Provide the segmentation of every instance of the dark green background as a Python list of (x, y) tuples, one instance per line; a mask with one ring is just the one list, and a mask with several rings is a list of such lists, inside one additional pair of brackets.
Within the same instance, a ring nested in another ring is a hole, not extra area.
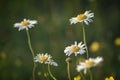
[[(30, 80), (32, 76), (32, 56), (28, 47), (27, 42), (27, 38), (25, 30), (19, 32), (18, 29), (17, 29), (13, 27), (14, 23), (22, 21), (24, 18), (28, 19), (37, 20), (38, 24), (33, 28), (29, 30), (30, 32), (32, 44), (35, 54), (40, 53), (46, 53), (46, 52), (52, 55), (54, 60), (60, 65), (57, 67), (51, 67), (52, 72), (58, 79), (59, 80), (67, 80), (66, 65), (65, 59), (66, 59), (64, 52), (65, 47), (74, 43), (74, 41), (78, 41), (78, 42), (82, 41), (82, 28), (80, 23), (74, 25), (70, 25), (69, 19), (72, 17), (76, 16), (81, 13), (83, 13), (87, 10), (91, 10), (95, 14), (94, 21), (89, 26), (85, 26), (86, 30), (86, 34), (88, 49), (92, 42), (97, 41), (99, 42), (100, 46), (100, 47), (99, 51), (95, 52), (93, 52), (89, 51), (90, 58), (91, 57), (103, 56), (104, 60), (101, 65), (98, 66), (92, 69), (94, 80), (104, 80), (105, 77), (112, 75), (118, 80), (120, 79), (120, 46), (116, 46), (113, 41), (118, 37), (120, 37), (120, 20), (119, 18), (120, 14), (120, 10), (118, 0), (0, 0), (0, 80)], [(47, 71), (47, 67), (44, 67), (47, 65), (44, 65), (38, 64), (37, 69), (36, 67), (36, 79), (39, 80), (49, 80), (50, 78), (48, 75), (48, 79), (43, 76)], [(76, 60), (73, 55), (71, 66), (71, 71), (72, 79), (74, 78), (73, 77), (79, 74), (76, 70), (76, 64), (75, 62)], [(41, 72), (41, 76), (37, 74), (39, 72)], [(77, 56), (80, 57), (82, 56)]]

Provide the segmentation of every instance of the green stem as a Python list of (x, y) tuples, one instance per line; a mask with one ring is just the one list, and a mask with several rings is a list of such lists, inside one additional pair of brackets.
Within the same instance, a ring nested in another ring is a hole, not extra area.
[(71, 63), (67, 62), (67, 67), (68, 79), (71, 80), (70, 71), (70, 64)]
[(90, 78), (90, 80), (93, 80), (92, 72), (89, 70)]
[[(83, 24), (82, 23), (83, 31), (83, 40), (86, 47), (86, 56), (87, 60), (89, 56), (88, 52), (88, 49), (86, 43), (86, 39), (85, 28)], [(93, 80), (93, 77), (91, 71), (89, 69), (90, 79), (91, 80)]]
[(48, 63), (48, 71), (50, 75), (53, 79), (53, 80), (57, 80), (52, 74), (50, 69), (50, 65)]
[(85, 80), (85, 78), (82, 72), (80, 72), (80, 76), (82, 77), (82, 80)]
[(33, 80), (35, 80), (35, 69), (36, 65), (34, 61), (34, 52), (31, 45), (30, 35), (28, 30), (26, 30), (28, 41), (28, 45), (30, 50), (32, 54), (33, 60), (33, 67), (32, 76)]
[(89, 56), (88, 52), (88, 49), (86, 43), (86, 39), (85, 28), (83, 24), (82, 23), (83, 31), (83, 40), (86, 47), (86, 56), (87, 60)]

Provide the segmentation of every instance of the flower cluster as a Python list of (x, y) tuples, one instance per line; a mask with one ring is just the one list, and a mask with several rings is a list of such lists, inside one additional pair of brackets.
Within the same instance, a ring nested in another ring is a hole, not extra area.
[[(87, 55), (87, 59), (81, 62), (79, 62), (79, 63), (76, 68), (76, 69), (78, 72), (83, 71), (81, 70), (88, 71), (86, 70), (92, 67), (96, 66), (102, 62), (103, 60), (103, 58), (101, 57), (92, 58), (88, 58), (89, 57), (88, 54), (89, 55), (86, 42), (85, 33), (85, 29), (83, 25), (83, 43), (84, 41), (83, 45), (81, 40), (81, 42), (77, 44), (76, 40), (75, 43), (76, 44), (66, 47), (64, 51), (64, 54), (65, 52), (66, 56), (69, 56), (74, 53), (76, 57), (78, 54), (82, 54), (81, 55), (85, 53), (87, 54)], [(73, 17), (70, 19), (70, 23), (73, 24), (75, 24), (79, 22), (82, 23), (86, 23), (84, 24), (89, 25), (89, 22), (94, 22), (92, 21), (94, 20), (90, 19), (94, 17), (94, 13), (89, 12), (91, 11), (87, 11), (83, 14), (80, 14), (76, 16), (78, 17)], [(81, 80), (81, 78), (79, 77), (75, 77), (74, 80)], [(70, 80), (70, 73), (68, 68), (68, 74)], [(68, 65), (69, 67), (69, 64)]]
[(50, 68), (49, 64), (50, 65), (57, 66), (59, 65), (52, 59), (52, 56), (47, 54), (48, 53), (44, 54), (43, 53), (41, 54), (37, 54), (37, 56), (34, 56), (34, 52), (32, 48), (31, 43), (30, 37), (28, 29), (34, 27), (34, 23), (35, 24), (38, 22), (35, 20), (28, 20), (30, 19), (27, 20), (25, 19), (19, 23), (15, 23), (14, 26), (14, 27), (18, 28), (19, 31), (26, 29), (27, 36), (28, 38), (28, 42), (29, 48), (31, 52), (34, 59), (32, 60), (34, 60), (33, 63), (34, 61), (33, 68), (32, 76), (33, 80), (35, 80), (35, 62), (44, 63), (44, 64), (48, 64), (48, 71), (51, 77), (55, 80), (57, 79), (52, 75)]
[[(83, 45), (81, 40), (81, 42), (77, 44), (76, 40), (75, 43), (76, 44), (67, 47), (65, 48), (64, 53), (66, 53), (67, 56), (69, 56), (73, 53), (74, 53), (76, 57), (78, 54), (82, 54), (81, 55), (85, 53), (86, 53), (87, 47), (85, 43)], [(79, 73), (81, 70), (87, 70), (85, 69), (90, 68), (97, 65), (104, 60), (103, 59), (102, 57), (98, 57), (96, 58), (91, 58), (87, 59), (83, 62), (80, 62), (78, 66), (77, 64), (77, 68), (76, 68)], [(90, 13), (90, 11), (86, 11), (84, 14), (80, 14), (76, 17), (71, 18), (70, 21), (71, 24), (75, 24), (79, 22), (83, 22), (88, 25), (90, 21), (91, 22), (94, 20), (90, 19), (94, 17), (94, 13)], [(86, 42), (85, 39), (84, 42)], [(85, 37), (84, 34), (83, 36)]]
[[(83, 70), (86, 71), (92, 67), (94, 67), (101, 63), (103, 61), (103, 57), (89, 58), (89, 56), (86, 42), (85, 35), (85, 30), (83, 25), (83, 43), (82, 41), (78, 43), (76, 42), (78, 41), (73, 42), (75, 43), (71, 45), (66, 47), (65, 48), (64, 52), (67, 57), (66, 60), (67, 64), (68, 78), (70, 80), (71, 80), (70, 71), (70, 63), (69, 63), (71, 60), (70, 56), (73, 54), (75, 55), (76, 58), (78, 56), (76, 55), (81, 55), (85, 54), (87, 55), (86, 58), (88, 58), (83, 61), (80, 61), (76, 68), (77, 71), (79, 72)], [(33, 58), (34, 67), (33, 68), (33, 80), (35, 80), (35, 63), (37, 62), (43, 64), (48, 64), (48, 70), (49, 73), (51, 77), (55, 80), (57, 80), (52, 74), (50, 70), (50, 66), (49, 65), (58, 66), (58, 65), (52, 58), (52, 56), (47, 53), (43, 54), (44, 53), (40, 53), (35, 56), (34, 55), (34, 51), (32, 49), (30, 38), (29, 31), (28, 33), (29, 28), (35, 27), (33, 26), (38, 23), (36, 22), (38, 21), (34, 20), (25, 19), (19, 23), (15, 23), (14, 26), (16, 29), (17, 27), (19, 31), (23, 30), (25, 29), (27, 33), (28, 41), (29, 48), (32, 54)], [(79, 22), (82, 23), (86, 23), (84, 24), (89, 25), (90, 22), (93, 22), (92, 18), (94, 17), (94, 13), (91, 13), (91, 11), (86, 11), (82, 14), (77, 15), (77, 17), (72, 17), (70, 20), (70, 24), (75, 24)], [(92, 49), (94, 49), (94, 51), (97, 51), (99, 47), (99, 44), (95, 43), (94, 42), (94, 46), (92, 46)], [(86, 80), (83, 76), (80, 75), (82, 74), (79, 75), (75, 77), (74, 76), (74, 80), (82, 80), (84, 78)], [(111, 76), (110, 78), (105, 78), (105, 80), (113, 80), (115, 79)], [(118, 40), (115, 42), (119, 44), (119, 40)], [(91, 78), (90, 80), (92, 80)]]

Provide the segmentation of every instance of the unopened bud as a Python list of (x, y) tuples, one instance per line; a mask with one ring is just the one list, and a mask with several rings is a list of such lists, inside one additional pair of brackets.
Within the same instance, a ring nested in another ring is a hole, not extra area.
[(71, 62), (72, 60), (70, 57), (66, 58), (65, 62), (66, 61), (67, 62)]

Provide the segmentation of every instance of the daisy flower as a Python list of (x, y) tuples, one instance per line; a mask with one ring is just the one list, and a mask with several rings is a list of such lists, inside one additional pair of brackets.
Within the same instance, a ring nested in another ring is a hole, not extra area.
[(92, 11), (85, 11), (85, 13), (84, 14), (80, 14), (76, 16), (78, 17), (74, 17), (70, 19), (70, 23), (73, 24), (75, 24), (79, 22), (83, 22), (88, 25), (90, 24), (88, 23), (94, 21), (90, 18), (94, 17), (94, 13), (89, 13)]
[(78, 54), (83, 54), (87, 51), (85, 51), (86, 47), (83, 47), (86, 45), (81, 43), (83, 42), (81, 42), (77, 44), (76, 40), (75, 43), (75, 44), (67, 47), (65, 48), (64, 53), (66, 53), (67, 56), (69, 56), (73, 53), (74, 53), (76, 57), (77, 55)]
[(27, 20), (25, 19), (19, 23), (15, 23), (14, 26), (15, 27), (19, 29), (19, 31), (24, 29), (28, 30), (28, 28), (31, 28), (35, 26), (33, 25), (37, 23), (37, 21), (35, 20), (28, 20), (30, 19)]
[(76, 68), (79, 73), (81, 70), (85, 70), (89, 68), (93, 67), (97, 65), (104, 60), (103, 59), (102, 57), (98, 57), (96, 58), (88, 58), (90, 59), (83, 61), (85, 62), (80, 62), (78, 66), (77, 64), (77, 68)]
[(54, 66), (58, 66), (59, 65), (55, 62), (54, 61), (52, 58), (52, 56), (47, 54), (48, 53), (44, 54), (37, 54), (37, 56), (33, 59), (35, 59), (34, 62), (44, 63), (45, 64), (49, 64)]

